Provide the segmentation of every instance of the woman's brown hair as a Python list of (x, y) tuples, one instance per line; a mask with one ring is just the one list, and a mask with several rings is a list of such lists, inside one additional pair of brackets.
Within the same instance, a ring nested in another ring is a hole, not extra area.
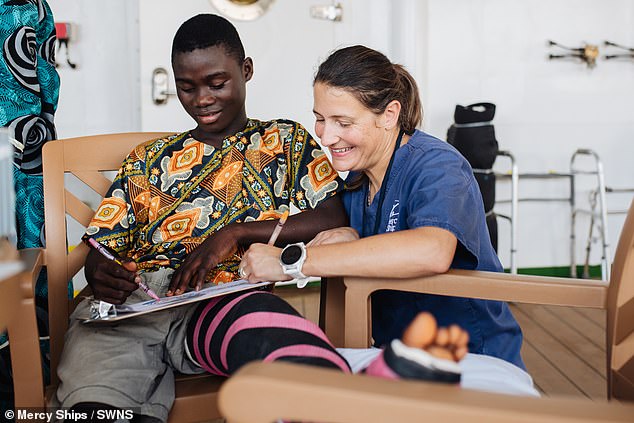
[(422, 106), (416, 81), (403, 66), (393, 63), (384, 55), (377, 51), (361, 45), (357, 45), (340, 49), (332, 53), (319, 67), (314, 80), (314, 84), (321, 83), (348, 91), (366, 107), (375, 113), (382, 113), (391, 101), (396, 100), (401, 103), (401, 112), (399, 118), (400, 127), (406, 134), (412, 135), (422, 119)]

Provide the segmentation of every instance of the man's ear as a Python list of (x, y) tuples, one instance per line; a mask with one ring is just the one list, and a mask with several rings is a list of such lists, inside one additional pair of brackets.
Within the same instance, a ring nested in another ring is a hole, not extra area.
[(386, 107), (384, 111), (380, 114), (377, 120), (377, 127), (382, 127), (387, 130), (391, 130), (395, 128), (398, 124), (401, 110), (401, 103), (397, 100), (392, 100)]
[(243, 62), (242, 67), (243, 74), (245, 81), (245, 82), (250, 80), (252, 78), (254, 70), (253, 63), (252, 59), (250, 57), (246, 57)]

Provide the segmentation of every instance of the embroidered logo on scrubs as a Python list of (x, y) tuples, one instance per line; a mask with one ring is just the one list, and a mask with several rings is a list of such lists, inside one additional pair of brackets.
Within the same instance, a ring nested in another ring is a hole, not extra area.
[(387, 223), (386, 229), (385, 231), (386, 233), (391, 232), (393, 232), (397, 230), (397, 226), (399, 215), (399, 200), (396, 200), (391, 209)]

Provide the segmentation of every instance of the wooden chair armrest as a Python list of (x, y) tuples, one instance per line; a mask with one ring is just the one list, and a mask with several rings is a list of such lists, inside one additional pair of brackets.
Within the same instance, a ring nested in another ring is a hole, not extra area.
[(602, 308), (606, 306), (608, 282), (604, 281), (554, 277), (548, 277), (525, 275), (516, 275), (496, 272), (474, 271), (452, 269), (446, 273), (432, 276), (408, 279), (365, 278), (351, 277), (344, 278), (346, 289), (364, 292), (372, 292), (382, 289), (391, 289), (454, 296), (538, 304)]
[[(449, 385), (409, 381), (394, 381), (359, 375), (347, 375), (333, 370), (278, 362), (268, 363), (256, 362), (244, 366), (222, 386), (219, 396), (220, 411), (229, 423), (247, 423), (270, 422), (279, 419), (286, 421), (334, 421), (342, 423), (363, 423), (371, 421), (417, 422), (424, 421), (459, 421), (501, 423), (512, 421), (539, 422), (571, 421), (582, 422), (630, 422), (634, 413), (634, 405), (630, 404), (585, 401), (573, 399), (521, 397), (468, 390)], [(247, 397), (249, 406), (244, 405)]]
[[(605, 308), (607, 303), (608, 283), (604, 281), (508, 274), (496, 272), (457, 270), (452, 269), (446, 273), (426, 277), (402, 279), (346, 277), (342, 280), (345, 287), (345, 321), (344, 346), (351, 348), (364, 348), (369, 345), (371, 329), (370, 295), (375, 291), (387, 289), (443, 295), (526, 303), (601, 308)], [(365, 322), (359, 319), (363, 316), (367, 317)]]
[(35, 284), (44, 264), (44, 250), (41, 248), (30, 248), (28, 249), (19, 250), (19, 257), (24, 265), (24, 271), (22, 281), (23, 296), (26, 298), (34, 298), (34, 292)]

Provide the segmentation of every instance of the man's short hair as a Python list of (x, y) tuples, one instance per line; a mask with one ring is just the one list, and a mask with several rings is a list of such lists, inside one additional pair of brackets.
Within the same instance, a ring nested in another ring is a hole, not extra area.
[(189, 19), (182, 24), (177, 31), (174, 37), (172, 48), (172, 60), (176, 53), (190, 52), (196, 49), (203, 49), (214, 46), (223, 46), (227, 54), (234, 57), (240, 63), (244, 62), (245, 56), (244, 48), (239, 35), (234, 25), (226, 19), (220, 16), (212, 14), (199, 14)]

